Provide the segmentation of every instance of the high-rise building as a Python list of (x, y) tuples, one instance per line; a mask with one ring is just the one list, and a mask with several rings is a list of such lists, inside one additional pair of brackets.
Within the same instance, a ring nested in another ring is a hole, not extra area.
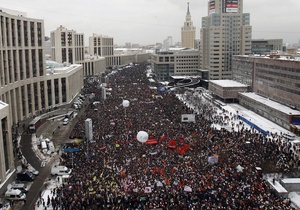
[(246, 55), (251, 53), (251, 46), (252, 28), (250, 25), (250, 14), (246, 13), (243, 13), (243, 0), (209, 0), (208, 5), (208, 16), (202, 18), (202, 27), (200, 31), (201, 42), (200, 61), (201, 68), (204, 69), (209, 70), (209, 79), (215, 80), (218, 79), (232, 79), (232, 55)]
[(191, 16), (189, 8), (189, 2), (187, 8), (186, 21), (184, 22), (184, 26), (181, 29), (181, 43), (182, 47), (187, 48), (195, 48), (195, 39), (196, 29), (193, 25), (193, 23), (191, 19)]
[(92, 54), (104, 57), (106, 58), (106, 66), (113, 66), (114, 64), (114, 41), (113, 37), (105, 36), (101, 35), (93, 34), (93, 36), (89, 37), (89, 42), (90, 54)]
[[(83, 75), (86, 76), (100, 75), (101, 73), (105, 72), (106, 68), (106, 59), (103, 58), (101, 54), (111, 54), (111, 53), (106, 46), (97, 48), (96, 46), (89, 55), (85, 53), (84, 38), (84, 34), (78, 33), (74, 30), (70, 30), (62, 26), (60, 26), (55, 30), (51, 32), (51, 59), (59, 63), (64, 63), (68, 65), (71, 64), (81, 64), (83, 67)], [(107, 44), (101, 40), (100, 43)], [(100, 55), (97, 54), (100, 53)]]
[(51, 32), (51, 39), (52, 51), (51, 56), (53, 60), (59, 63), (63, 63), (74, 64), (80, 62), (84, 60), (84, 34), (80, 34), (73, 30), (70, 30), (62, 26), (60, 26), (55, 30)]
[(168, 50), (172, 45), (172, 36), (168, 36), (167, 39), (166, 38), (163, 42), (163, 46), (161, 47), (165, 50)]
[(0, 189), (8, 179), (10, 175), (14, 170), (14, 160), (13, 146), (17, 146), (12, 141), (13, 128), (16, 128), (20, 121), (33, 117), (60, 105), (67, 104), (76, 96), (83, 86), (82, 65), (74, 65), (56, 68), (53, 66), (48, 69), (45, 59), (44, 24), (43, 20), (28, 18), (26, 14), (15, 11), (1, 9), (0, 12), (0, 117), (1, 121), (0, 134)]

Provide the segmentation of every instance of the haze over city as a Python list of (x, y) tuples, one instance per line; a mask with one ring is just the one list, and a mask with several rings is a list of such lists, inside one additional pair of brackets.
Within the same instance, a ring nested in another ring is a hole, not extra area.
[[(209, 14), (207, 12), (208, 0), (191, 0), (187, 1), (175, 0), (129, 0), (125, 1), (119, 0), (101, 1), (91, 0), (86, 2), (75, 0), (66, 0), (62, 1), (56, 0), (48, 1), (26, 0), (28, 1), (16, 0), (12, 1), (4, 0), (0, 0), (0, 6), (7, 9), (16, 10), (27, 13), (27, 17), (32, 18), (43, 19), (45, 26), (45, 35), (49, 36), (51, 32), (61, 25), (69, 29), (73, 29), (78, 33), (84, 33), (86, 39), (94, 33), (106, 35), (114, 37), (114, 42), (119, 45), (124, 45), (125, 42), (137, 43), (143, 45), (154, 44), (158, 42), (162, 42), (167, 36), (173, 36), (173, 42), (180, 42), (180, 31), (185, 19), (187, 4), (189, 1), (193, 24), (196, 28), (196, 38), (200, 38), (201, 19)], [(283, 39), (283, 42), (290, 44), (298, 43), (300, 36), (300, 29), (296, 27), (298, 25), (300, 4), (299, 0), (245, 0), (243, 5), (244, 13), (250, 13), (250, 24), (252, 27), (252, 39)], [(87, 41), (84, 42), (87, 46)]]

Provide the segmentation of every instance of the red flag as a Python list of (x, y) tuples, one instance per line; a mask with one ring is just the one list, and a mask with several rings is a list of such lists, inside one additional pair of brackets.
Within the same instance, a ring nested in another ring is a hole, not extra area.
[(177, 147), (177, 145), (176, 140), (172, 139), (174, 140), (170, 140), (168, 143), (168, 148), (173, 148), (173, 149)]

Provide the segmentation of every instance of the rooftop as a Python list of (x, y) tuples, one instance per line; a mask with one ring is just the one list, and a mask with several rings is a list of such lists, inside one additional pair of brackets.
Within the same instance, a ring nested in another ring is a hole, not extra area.
[(295, 110), (289, 107), (271, 100), (267, 98), (265, 98), (256, 94), (252, 92), (249, 92), (245, 93), (239, 93), (254, 100), (266, 105), (282, 112), (289, 115), (300, 115), (300, 111)]
[(47, 75), (58, 74), (68, 73), (69, 72), (75, 69), (80, 66), (82, 65), (78, 64), (73, 64), (69, 65), (65, 64), (61, 64), (54, 61), (51, 61), (47, 60), (46, 63), (46, 71)]
[(0, 7), (0, 11), (5, 13), (17, 16), (27, 17), (27, 13), (15, 10), (12, 10)]
[(247, 87), (249, 86), (235, 81), (233, 80), (211, 80), (208, 82), (213, 83), (222, 87)]

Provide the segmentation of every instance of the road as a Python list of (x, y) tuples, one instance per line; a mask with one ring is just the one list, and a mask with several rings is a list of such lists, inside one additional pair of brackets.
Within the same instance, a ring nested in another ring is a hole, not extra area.
[[(40, 192), (42, 192), (45, 186), (45, 181), (51, 178), (50, 171), (53, 164), (59, 157), (57, 152), (56, 152), (50, 160), (46, 162), (46, 166), (42, 164), (42, 160), (38, 157), (33, 149), (32, 142), (32, 135), (25, 132), (21, 135), (20, 148), (23, 155), (27, 161), (29, 163), (37, 170), (39, 171), (39, 175), (37, 176), (35, 180), (32, 184), (27, 195), (27, 200), (25, 204), (22, 202), (14, 202), (12, 210), (32, 210), (39, 196)], [(75, 125), (77, 120), (76, 118), (72, 119), (68, 125), (62, 125), (62, 118), (57, 118), (52, 120), (51, 118), (44, 122), (38, 130), (36, 136), (40, 137), (42, 134), (44, 138), (49, 138), (54, 144), (57, 151), (58, 151), (61, 144), (66, 142), (69, 138), (69, 134), (71, 130)], [(53, 115), (64, 113), (70, 110), (70, 108), (65, 108), (54, 114)], [(85, 110), (82, 110), (78, 113), (80, 114)]]

